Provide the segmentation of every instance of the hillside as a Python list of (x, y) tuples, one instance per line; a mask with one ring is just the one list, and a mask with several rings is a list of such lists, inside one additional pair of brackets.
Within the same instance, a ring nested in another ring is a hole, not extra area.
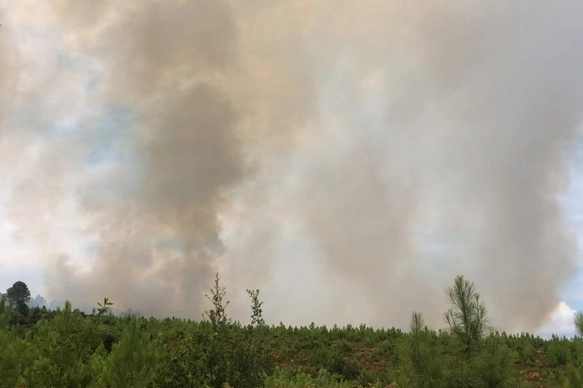
[[(171, 318), (116, 317), (110, 313), (111, 303), (106, 299), (89, 315), (73, 309), (68, 302), (63, 310), (52, 311), (38, 307), (30, 308), (25, 316), (8, 306), (4, 298), (0, 304), (0, 387), (224, 387), (226, 382), (234, 387), (422, 387), (578, 387), (582, 376), (583, 340), (554, 337), (548, 340), (528, 334), (516, 335), (488, 331), (486, 326), (480, 327), (480, 301), (466, 311), (466, 327), (456, 326), (456, 320), (451, 322), (451, 330), (435, 332), (425, 327), (421, 314), (413, 313), (410, 332), (393, 329), (375, 329), (362, 325), (358, 327), (293, 327), (264, 325), (257, 291), (251, 291), (253, 325), (245, 326), (231, 321), (226, 314), (225, 289), (219, 286), (217, 277), (211, 300), (213, 307), (200, 322)], [(458, 277), (451, 290), (455, 291), (457, 285), (474, 292), (472, 284)], [(450, 318), (456, 319), (456, 309), (451, 309)]]

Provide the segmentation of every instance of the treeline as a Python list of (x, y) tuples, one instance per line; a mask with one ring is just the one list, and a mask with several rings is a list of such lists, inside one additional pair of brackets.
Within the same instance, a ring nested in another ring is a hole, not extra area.
[[(553, 337), (548, 341), (529, 334), (509, 335), (495, 331), (490, 325), (487, 308), (472, 284), (459, 275), (445, 293), (452, 307), (443, 315), (450, 329), (435, 331), (425, 326), (422, 314), (413, 311), (408, 333), (397, 329), (375, 329), (362, 325), (358, 327), (303, 327), (269, 326), (264, 323), (258, 290), (248, 290), (251, 301), (251, 325), (243, 325), (228, 318), (226, 292), (217, 274), (214, 285), (207, 296), (212, 306), (200, 322), (173, 318), (159, 319), (128, 316), (118, 317), (111, 314), (112, 303), (107, 299), (97, 305), (92, 314), (84, 314), (67, 303), (63, 309), (52, 311), (37, 307), (25, 309), (12, 292), (0, 298), (0, 388), (29, 387), (160, 387), (233, 388), (384, 387), (583, 387), (583, 341), (579, 336), (572, 339)], [(583, 316), (575, 317), (580, 336), (583, 328)]]

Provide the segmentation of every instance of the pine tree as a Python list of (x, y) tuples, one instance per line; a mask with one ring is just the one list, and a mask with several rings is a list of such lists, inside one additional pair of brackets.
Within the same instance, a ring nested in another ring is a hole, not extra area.
[(123, 331), (122, 336), (119, 342), (113, 345), (111, 354), (107, 360), (107, 369), (104, 370), (103, 380), (107, 382), (109, 386), (116, 388), (123, 388), (127, 387), (138, 388), (147, 388), (155, 378), (157, 366), (160, 359), (161, 354), (158, 343), (151, 338), (149, 333), (141, 329), (141, 320), (132, 318)]
[(210, 300), (214, 308), (204, 313), (208, 317), (212, 325), (215, 332), (219, 329), (223, 329), (230, 321), (226, 313), (226, 307), (229, 305), (230, 301), (223, 302), (224, 297), (226, 296), (226, 292), (225, 288), (220, 286), (220, 278), (218, 273), (216, 273), (215, 278), (214, 285), (211, 291), (211, 296), (205, 293), (205, 297)]
[(15, 307), (18, 312), (24, 316), (26, 316), (28, 309), (28, 303), (31, 299), (31, 295), (27, 285), (21, 281), (17, 281), (5, 292), (10, 302), (14, 303)]
[(441, 357), (436, 346), (430, 341), (436, 335), (430, 331), (425, 324), (422, 314), (414, 311), (411, 318), (409, 334), (403, 337), (398, 348), (397, 358), (401, 367), (401, 373), (398, 381), (400, 387), (423, 388), (435, 388), (444, 386)]
[(252, 306), (251, 325), (256, 326), (261, 326), (265, 325), (265, 321), (262, 317), (262, 308), (263, 302), (260, 302), (258, 297), (260, 289), (252, 290), (247, 289), (247, 293), (251, 298), (252, 302)]
[(489, 321), (486, 304), (480, 301), (480, 296), (477, 292), (473, 283), (466, 280), (459, 274), (455, 279), (453, 287), (447, 288), (445, 292), (449, 302), (453, 305), (444, 315), (445, 320), (448, 325), (453, 336), (457, 338), (464, 346), (463, 352), (469, 354), (476, 350), (481, 340), (486, 333), (487, 325)]

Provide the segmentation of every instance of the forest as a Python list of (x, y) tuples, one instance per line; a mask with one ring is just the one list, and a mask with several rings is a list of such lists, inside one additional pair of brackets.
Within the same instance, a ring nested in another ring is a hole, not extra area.
[(412, 312), (409, 330), (377, 329), (363, 325), (338, 327), (267, 325), (263, 318), (259, 290), (249, 290), (251, 323), (244, 326), (227, 315), (227, 293), (217, 274), (208, 295), (209, 307), (200, 321), (172, 318), (148, 318), (130, 315), (117, 316), (112, 313), (112, 302), (105, 297), (88, 315), (66, 302), (64, 308), (27, 307), (30, 294), (24, 282), (17, 282), (0, 299), (0, 387), (109, 387), (288, 388), (424, 387), (583, 387), (583, 314), (573, 316), (578, 335), (571, 339), (555, 336), (547, 340), (527, 333), (512, 335), (497, 331), (490, 326), (487, 304), (481, 300), (474, 284), (460, 275), (444, 293), (451, 307), (443, 315), (449, 329), (435, 331), (425, 325), (422, 313)]

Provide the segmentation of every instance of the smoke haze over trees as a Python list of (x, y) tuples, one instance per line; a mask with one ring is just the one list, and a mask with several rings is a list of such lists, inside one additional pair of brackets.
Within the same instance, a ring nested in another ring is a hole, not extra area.
[[(0, 162), (2, 210), (16, 243), (36, 247), (42, 260), (47, 298), (91, 303), (105, 296), (114, 298), (121, 309), (134, 308), (147, 315), (200, 317), (204, 291), (218, 270), (236, 291), (254, 287), (265, 290), (268, 322), (366, 323), (407, 328), (411, 310), (422, 311), (429, 326), (442, 324), (443, 290), (454, 274), (463, 273), (473, 279), (490, 306), (490, 317), (507, 330), (531, 330), (540, 325), (559, 301), (558, 292), (571, 280), (578, 257), (576, 241), (565, 223), (559, 200), (567, 185), (568, 148), (578, 139), (583, 101), (583, 45), (583, 5), (579, 0), (515, 2), (478, 0), (462, 4), (441, 0), (417, 5), (407, 1), (323, 1), (128, 0), (123, 2), (80, 0), (41, 3), (21, 0), (3, 5), (0, 38)], [(246, 317), (247, 295), (243, 291), (231, 298), (234, 317)]]

